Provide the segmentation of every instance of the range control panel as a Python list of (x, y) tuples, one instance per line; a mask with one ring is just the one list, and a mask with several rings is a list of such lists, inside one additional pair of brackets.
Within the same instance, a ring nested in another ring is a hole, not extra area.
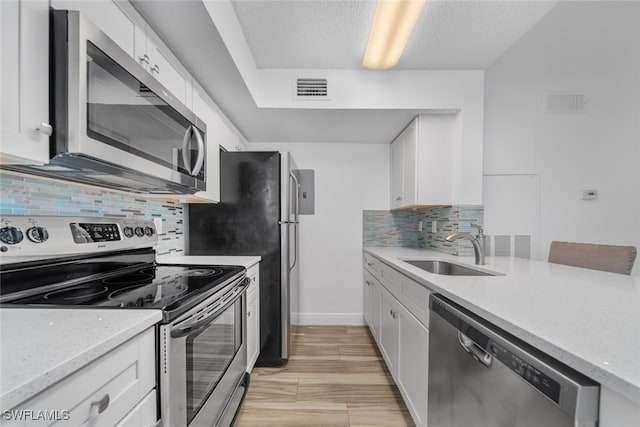
[(20, 262), (17, 258), (54, 258), (72, 254), (141, 248), (154, 246), (157, 242), (157, 235), (154, 223), (150, 221), (134, 219), (127, 219), (37, 216), (26, 216), (9, 215), (0, 217), (0, 264)]
[(488, 348), (489, 352), (497, 359), (510, 368), (533, 386), (555, 402), (559, 404), (560, 394), (560, 384), (535, 367), (535, 366), (522, 359), (507, 349), (495, 342), (490, 342)]

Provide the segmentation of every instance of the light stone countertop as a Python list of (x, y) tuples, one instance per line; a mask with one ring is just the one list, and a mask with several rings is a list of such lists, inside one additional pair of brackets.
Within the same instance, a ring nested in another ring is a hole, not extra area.
[[(365, 251), (424, 285), (580, 372), (635, 402), (640, 404), (640, 277), (610, 273), (524, 259), (504, 257), (487, 257), (485, 266), (475, 266), (472, 258), (454, 256), (429, 250), (394, 247), (366, 247)], [(406, 263), (401, 259), (443, 259), (485, 270), (503, 273), (503, 276), (449, 276), (433, 274)]]
[(0, 308), (0, 405), (2, 410), (8, 410), (23, 402), (103, 355), (161, 320), (162, 314), (161, 310), (111, 309), (89, 309), (81, 308), (69, 309), (47, 308), (4, 308)]
[(162, 255), (157, 257), (157, 262), (160, 264), (180, 264), (203, 265), (237, 265), (242, 266), (248, 269), (261, 261), (261, 256), (199, 256), (177, 255), (170, 255)]

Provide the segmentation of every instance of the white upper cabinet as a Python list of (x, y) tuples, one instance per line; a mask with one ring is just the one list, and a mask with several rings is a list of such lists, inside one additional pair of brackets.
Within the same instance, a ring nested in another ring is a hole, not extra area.
[[(473, 181), (482, 179), (480, 167), (466, 170), (461, 166), (461, 159), (464, 153), (460, 153), (460, 115), (421, 115), (414, 119), (391, 144), (391, 194), (390, 205), (392, 209), (408, 209), (426, 206), (439, 206), (457, 204), (475, 204), (481, 197), (475, 194), (467, 200), (456, 200), (454, 188), (457, 182), (465, 182), (471, 177)], [(479, 176), (470, 177), (470, 173)]]
[(192, 79), (190, 75), (182, 65), (177, 61), (173, 55), (156, 34), (146, 24), (146, 36), (142, 42), (136, 44), (136, 58), (145, 68), (149, 72), (178, 99), (189, 108), (192, 108)]
[(49, 43), (49, 5), (47, 0), (1, 0), (0, 5), (0, 56), (1, 62), (0, 77), (0, 101), (2, 110), (0, 116), (0, 161), (4, 163), (25, 164), (41, 164), (49, 161), (49, 135), (53, 132), (49, 122)]

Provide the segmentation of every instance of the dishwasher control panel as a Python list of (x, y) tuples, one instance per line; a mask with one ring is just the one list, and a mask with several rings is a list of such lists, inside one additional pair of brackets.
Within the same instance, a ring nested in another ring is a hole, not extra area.
[(556, 403), (559, 403), (560, 395), (560, 384), (551, 378), (531, 364), (516, 355), (496, 342), (490, 341), (488, 348), (490, 354), (517, 373), (520, 377), (526, 381)]

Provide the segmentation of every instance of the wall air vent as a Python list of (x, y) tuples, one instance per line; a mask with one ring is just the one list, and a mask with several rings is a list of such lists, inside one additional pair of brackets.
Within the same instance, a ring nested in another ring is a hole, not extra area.
[(586, 95), (582, 93), (546, 93), (544, 101), (544, 114), (582, 114), (586, 113), (586, 107), (588, 100)]
[(295, 98), (310, 99), (328, 99), (328, 87), (326, 78), (298, 78), (296, 81), (296, 94)]

